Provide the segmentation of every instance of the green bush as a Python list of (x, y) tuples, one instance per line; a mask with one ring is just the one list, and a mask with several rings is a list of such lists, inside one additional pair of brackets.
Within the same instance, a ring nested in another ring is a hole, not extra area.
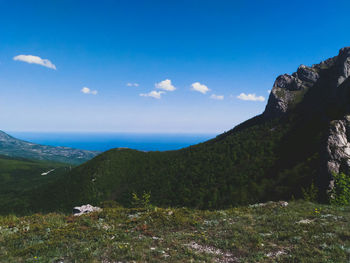
[(334, 205), (339, 205), (343, 206), (348, 205), (350, 204), (350, 176), (343, 173), (339, 173), (341, 174), (333, 174), (334, 182), (334, 186), (332, 190), (330, 192), (330, 203)]
[(313, 182), (312, 183), (307, 189), (302, 188), (302, 194), (303, 198), (305, 201), (316, 202), (318, 198), (318, 188), (316, 187), (315, 186)]
[(152, 208), (152, 206), (150, 202), (151, 196), (150, 192), (146, 192), (144, 191), (142, 195), (142, 197), (137, 197), (139, 196), (135, 193), (132, 193), (132, 203), (133, 207), (139, 208), (143, 208), (148, 209)]

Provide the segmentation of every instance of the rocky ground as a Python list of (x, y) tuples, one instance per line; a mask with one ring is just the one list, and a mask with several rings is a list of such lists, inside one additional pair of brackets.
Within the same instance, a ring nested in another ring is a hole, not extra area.
[(105, 208), (101, 211), (77, 216), (52, 213), (48, 214), (36, 214), (25, 217), (8, 216), (0, 217), (0, 262), (196, 262), (350, 262), (350, 207), (336, 207), (300, 201), (288, 203), (274, 202), (216, 211), (205, 211), (182, 208), (168, 209), (151, 207), (147, 209)]

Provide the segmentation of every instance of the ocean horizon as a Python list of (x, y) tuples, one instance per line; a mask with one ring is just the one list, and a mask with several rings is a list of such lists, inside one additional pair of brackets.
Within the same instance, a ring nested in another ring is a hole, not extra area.
[(100, 151), (105, 151), (114, 148), (124, 147), (144, 151), (158, 151), (177, 150), (192, 145), (206, 141), (217, 136), (217, 134), (209, 133), (204, 134), (186, 133), (169, 134), (163, 133), (136, 133), (90, 132), (19, 132), (17, 131), (13, 132), (9, 131), (8, 134), (16, 138), (26, 141), (38, 144), (54, 146), (62, 146), (85, 150)]

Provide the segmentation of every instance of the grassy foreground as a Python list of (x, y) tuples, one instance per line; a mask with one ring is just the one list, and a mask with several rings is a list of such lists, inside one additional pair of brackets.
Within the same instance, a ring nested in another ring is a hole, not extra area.
[(77, 217), (61, 214), (36, 214), (24, 217), (8, 216), (0, 217), (0, 262), (168, 262), (350, 262), (350, 207), (334, 207), (306, 202), (296, 201), (283, 208), (279, 203), (270, 203), (264, 206), (241, 207), (217, 211), (205, 211), (182, 208), (174, 209), (153, 208), (149, 209), (104, 208), (102, 212)]

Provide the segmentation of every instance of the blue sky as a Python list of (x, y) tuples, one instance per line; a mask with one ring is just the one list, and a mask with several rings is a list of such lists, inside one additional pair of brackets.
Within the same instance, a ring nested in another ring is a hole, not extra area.
[[(0, 1), (0, 129), (8, 131), (54, 131), (194, 133), (220, 133), (263, 111), (275, 78), (281, 74), (294, 72), (300, 64), (310, 65), (337, 54), (339, 49), (350, 44), (348, 16), (350, 1), (243, 1), (145, 0), (131, 1), (15, 1)], [(241, 94), (255, 94), (255, 101), (236, 98)], [(128, 82), (139, 84), (128, 86)]]

